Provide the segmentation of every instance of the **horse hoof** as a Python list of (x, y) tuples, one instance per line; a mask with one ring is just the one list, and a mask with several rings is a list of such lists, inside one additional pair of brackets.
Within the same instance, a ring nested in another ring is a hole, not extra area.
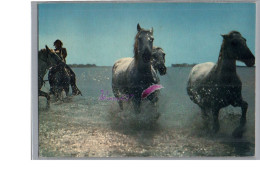
[(237, 128), (233, 131), (232, 136), (235, 138), (242, 138), (243, 136), (244, 131), (245, 133), (245, 128), (243, 127), (244, 128), (239, 127)]
[(46, 107), (47, 109), (50, 108), (50, 101), (47, 101)]

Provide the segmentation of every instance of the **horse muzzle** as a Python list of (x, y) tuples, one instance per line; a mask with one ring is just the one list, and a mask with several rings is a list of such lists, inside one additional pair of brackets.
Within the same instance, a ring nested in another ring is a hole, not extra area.
[(242, 52), (241, 59), (239, 59), (237, 60), (243, 61), (246, 65), (247, 67), (251, 67), (255, 65), (255, 57), (249, 49), (248, 48), (247, 52), (243, 53)]
[(167, 71), (167, 69), (164, 65), (164, 67), (159, 67), (158, 70), (160, 74), (161, 75), (165, 75)]
[(245, 63), (247, 67), (251, 67), (255, 65), (255, 57), (253, 56), (250, 58), (248, 58), (244, 60)]

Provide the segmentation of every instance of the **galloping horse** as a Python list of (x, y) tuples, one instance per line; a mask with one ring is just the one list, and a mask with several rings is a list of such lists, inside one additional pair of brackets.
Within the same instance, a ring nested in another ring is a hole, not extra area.
[(213, 132), (218, 132), (219, 128), (219, 122), (218, 118), (220, 109), (229, 105), (236, 107), (241, 107), (242, 113), (240, 120), (240, 125), (233, 131), (232, 135), (235, 137), (242, 137), (243, 133), (245, 129), (246, 119), (246, 114), (248, 106), (247, 102), (243, 100), (241, 92), (242, 84), (240, 79), (236, 72), (236, 60), (243, 61), (249, 68), (255, 64), (255, 57), (247, 46), (246, 41), (239, 32), (235, 31), (231, 31), (230, 33), (223, 35), (222, 34), (223, 40), (217, 64), (210, 62), (199, 64), (193, 67), (190, 73), (187, 86), (187, 92), (190, 97), (190, 99), (200, 107), (202, 111), (202, 115), (204, 119), (208, 118), (207, 110), (211, 110), (213, 115)]
[(167, 69), (165, 65), (165, 53), (162, 48), (158, 47), (156, 47), (154, 46), (152, 51), (152, 55), (151, 60), (152, 66), (157, 73), (158, 70), (160, 75), (165, 75), (167, 70)]
[(47, 45), (46, 44), (45, 49), (41, 49), (38, 53), (38, 95), (46, 97), (47, 101), (47, 105), (49, 106), (50, 97), (48, 93), (41, 91), (41, 89), (44, 83), (44, 81), (43, 79), (45, 75), (46, 74), (48, 69), (53, 66), (57, 65), (61, 63), (63, 63), (61, 59), (53, 50), (49, 49)]
[[(159, 79), (154, 69), (152, 68), (151, 61), (153, 45), (153, 29), (148, 30), (142, 29), (138, 23), (137, 28), (138, 32), (135, 38), (134, 49), (134, 58), (123, 58), (116, 61), (113, 67), (112, 72), (112, 89), (114, 94), (116, 98), (119, 98), (121, 94), (133, 94), (132, 100), (133, 106), (134, 104), (134, 109), (136, 113), (140, 113), (141, 96), (142, 92), (150, 86), (154, 84), (158, 84)], [(155, 104), (158, 99), (157, 94), (152, 94), (147, 98)], [(120, 99), (118, 102), (121, 110), (123, 110), (123, 103)]]

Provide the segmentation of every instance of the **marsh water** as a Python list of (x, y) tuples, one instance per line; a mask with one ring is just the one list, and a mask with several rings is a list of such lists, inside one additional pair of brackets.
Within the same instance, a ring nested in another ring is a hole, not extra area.
[[(107, 97), (113, 97), (111, 86), (111, 81), (112, 67), (95, 67), (91, 68), (73, 68), (77, 78), (77, 85), (82, 92), (83, 96), (70, 96), (61, 101), (56, 101), (52, 98), (50, 108), (46, 110), (46, 102), (45, 98), (39, 97), (39, 157), (115, 157), (119, 158), (132, 157), (150, 157), (155, 158), (176, 157), (185, 157), (254, 156), (255, 132), (254, 126), (255, 120), (255, 68), (249, 68), (241, 67), (236, 69), (242, 81), (243, 85), (242, 95), (249, 105), (247, 115), (247, 129), (242, 139), (234, 139), (231, 134), (237, 125), (238, 127), (241, 112), (241, 108), (229, 106), (221, 110), (219, 118), (220, 122), (220, 130), (217, 134), (213, 134), (207, 129), (203, 128), (199, 107), (190, 100), (186, 92), (186, 83), (191, 67), (168, 67), (166, 76), (160, 76), (161, 84), (164, 88), (160, 92), (159, 108), (160, 118), (155, 122), (151, 119), (154, 115), (149, 102), (144, 101), (142, 105), (142, 113), (137, 116), (134, 114), (131, 105), (126, 100), (124, 104), (125, 108), (121, 113), (116, 101), (104, 99), (100, 99), (102, 89), (107, 95)], [(49, 89), (48, 82), (41, 90), (48, 91)]]

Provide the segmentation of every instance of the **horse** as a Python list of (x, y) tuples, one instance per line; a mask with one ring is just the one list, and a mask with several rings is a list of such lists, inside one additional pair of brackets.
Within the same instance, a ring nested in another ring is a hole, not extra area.
[[(119, 98), (121, 94), (133, 95), (131, 100), (134, 107), (135, 113), (140, 113), (141, 97), (142, 92), (150, 86), (154, 84), (159, 84), (159, 79), (155, 71), (152, 66), (150, 61), (151, 61), (154, 37), (153, 36), (153, 28), (149, 30), (143, 29), (138, 23), (137, 28), (137, 33), (135, 37), (134, 48), (134, 58), (127, 57), (129, 58), (124, 58), (117, 60), (113, 66), (112, 71), (112, 87), (113, 93), (116, 98)], [(155, 105), (158, 99), (158, 95), (154, 93), (147, 98)], [(123, 109), (123, 104), (122, 100), (118, 99), (119, 106), (122, 111)]]
[(191, 100), (201, 108), (202, 116), (205, 125), (208, 125), (206, 121), (209, 117), (207, 111), (211, 111), (213, 116), (213, 123), (212, 132), (217, 133), (220, 127), (218, 118), (220, 109), (231, 105), (234, 107), (241, 107), (242, 114), (240, 119), (240, 123), (238, 127), (232, 133), (233, 137), (237, 138), (241, 138), (245, 130), (246, 120), (246, 114), (248, 106), (247, 102), (243, 100), (241, 92), (242, 88), (242, 83), (239, 77), (236, 72), (236, 61), (238, 60), (245, 63), (246, 67), (252, 67), (255, 63), (255, 58), (246, 43), (246, 39), (237, 31), (232, 31), (227, 34), (222, 35), (223, 39), (217, 63), (209, 62), (204, 63), (196, 65), (193, 67), (189, 75), (187, 86), (187, 92)]
[[(49, 71), (48, 78), (50, 86), (50, 94), (54, 94), (57, 97), (59, 93), (57, 87), (58, 85), (61, 89), (65, 90), (67, 96), (69, 89), (67, 88), (67, 84), (71, 85), (72, 91), (72, 95), (76, 96), (77, 95), (82, 95), (81, 91), (79, 89), (76, 84), (76, 75), (73, 71), (65, 62), (61, 63), (57, 66), (52, 67)], [(55, 93), (54, 89), (57, 91)], [(55, 86), (56, 88), (53, 88)]]
[(82, 95), (81, 91), (78, 88), (76, 84), (76, 76), (75, 74), (69, 66), (63, 62), (64, 63), (61, 63), (56, 66), (52, 67), (49, 71), (48, 78), (50, 86), (50, 94), (55, 94), (53, 95), (57, 98), (55, 99), (59, 99), (63, 98), (61, 96), (62, 91), (64, 90), (66, 94), (67, 97), (69, 92), (69, 87), (71, 84), (72, 91), (72, 95)]
[(42, 50), (38, 51), (38, 95), (46, 97), (47, 101), (47, 106), (49, 106), (50, 102), (50, 97), (48, 93), (42, 91), (41, 89), (44, 83), (45, 83), (43, 79), (49, 68), (58, 64), (63, 63), (61, 59), (54, 51), (54, 50), (49, 49), (47, 45), (46, 44), (45, 49), (40, 49)]
[(51, 86), (51, 93), (53, 93), (56, 99), (62, 100), (62, 91), (64, 90), (66, 94), (66, 96), (68, 96), (70, 83), (71, 81), (71, 76), (70, 71), (66, 68), (64, 62), (63, 64), (61, 63), (54, 67), (51, 67), (56, 69), (53, 69), (53, 71), (55, 73), (49, 73), (48, 75), (48, 79)]
[(151, 61), (153, 69), (156, 71), (156, 74), (158, 70), (160, 75), (165, 75), (167, 70), (167, 69), (165, 65), (165, 53), (161, 47), (158, 47), (154, 46), (152, 52), (152, 54)]

